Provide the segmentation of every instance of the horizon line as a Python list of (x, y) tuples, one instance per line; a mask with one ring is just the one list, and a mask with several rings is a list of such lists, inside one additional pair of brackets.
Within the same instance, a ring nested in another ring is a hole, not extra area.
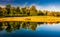
[[(27, 6), (28, 7), (35, 6), (37, 10), (41, 10), (44, 11), (42, 10), (52, 11), (56, 11), (60, 12), (60, 7), (58, 6), (53, 5), (49, 5), (45, 6), (32, 4), (33, 5)], [(23, 7), (27, 7), (25, 6), (27, 5), (20, 6), (22, 5), (10, 5), (13, 7), (17, 7), (17, 6), (21, 8)], [(5, 5), (0, 5), (0, 7), (4, 8), (7, 4)]]

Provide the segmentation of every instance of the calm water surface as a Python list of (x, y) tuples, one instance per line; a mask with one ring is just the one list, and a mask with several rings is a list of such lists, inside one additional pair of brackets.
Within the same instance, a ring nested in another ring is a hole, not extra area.
[(42, 24), (44, 23), (40, 24), (42, 23), (32, 22), (0, 22), (0, 37), (60, 37), (60, 23), (56, 24)]

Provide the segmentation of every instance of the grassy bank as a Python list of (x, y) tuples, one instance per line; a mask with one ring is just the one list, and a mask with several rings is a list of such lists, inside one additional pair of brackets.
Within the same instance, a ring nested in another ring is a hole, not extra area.
[(60, 22), (60, 17), (48, 16), (30, 16), (26, 17), (10, 17), (0, 18), (0, 22), (5, 21), (24, 21), (35, 22)]

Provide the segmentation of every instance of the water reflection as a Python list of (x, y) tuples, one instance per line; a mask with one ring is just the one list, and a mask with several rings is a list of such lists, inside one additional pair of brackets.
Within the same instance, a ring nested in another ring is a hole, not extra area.
[(6, 21), (4, 22), (0, 22), (0, 31), (4, 30), (4, 29), (8, 32), (13, 32), (11, 31), (19, 30), (21, 28), (28, 29), (29, 31), (29, 29), (33, 31), (36, 30), (37, 25), (44, 24), (43, 22), (24, 22), (20, 21), (22, 22), (17, 21), (13, 22), (15, 21), (8, 22)]
[(22, 37), (20, 36), (24, 37), (27, 36), (27, 37), (31, 36), (32, 37), (36, 37), (41, 36), (39, 37), (43, 36), (42, 37), (48, 36), (46, 37), (51, 36), (55, 36), (53, 37), (58, 36), (60, 36), (60, 22), (59, 24), (53, 23), (55, 24), (50, 23), (48, 24), (47, 22), (47, 24), (43, 22), (27, 22), (19, 21), (21, 22), (17, 21), (13, 21), (9, 22), (5, 21), (6, 22), (0, 22), (0, 32), (1, 36), (6, 37), (4, 36), (9, 37), (10, 36), (11, 37), (15, 36), (13, 37), (17, 36), (15, 37)]

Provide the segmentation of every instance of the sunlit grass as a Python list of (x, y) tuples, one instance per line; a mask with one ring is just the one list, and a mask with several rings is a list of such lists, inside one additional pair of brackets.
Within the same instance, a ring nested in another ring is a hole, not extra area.
[(26, 17), (10, 17), (0, 18), (0, 22), (3, 21), (24, 21), (35, 22), (60, 22), (60, 17), (48, 16), (30, 16)]

